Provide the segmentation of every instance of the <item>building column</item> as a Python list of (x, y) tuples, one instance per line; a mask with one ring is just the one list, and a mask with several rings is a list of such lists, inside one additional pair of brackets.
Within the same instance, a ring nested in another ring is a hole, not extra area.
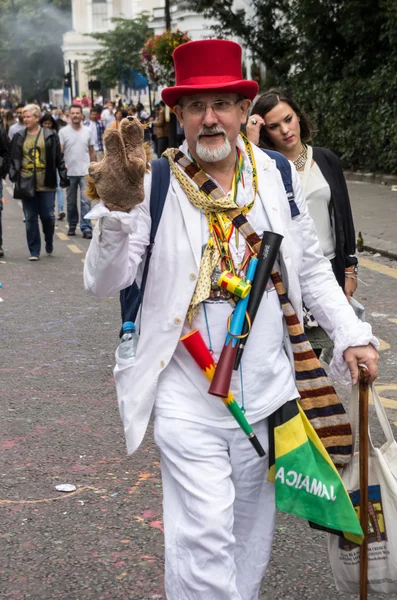
[(87, 32), (92, 34), (93, 30), (93, 24), (92, 5), (92, 0), (87, 0), (86, 4), (87, 16)]

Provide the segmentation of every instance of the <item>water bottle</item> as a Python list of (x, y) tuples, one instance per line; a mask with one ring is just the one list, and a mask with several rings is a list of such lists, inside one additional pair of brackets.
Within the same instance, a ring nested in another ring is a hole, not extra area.
[(129, 360), (133, 363), (135, 360), (136, 352), (139, 336), (136, 330), (135, 323), (128, 321), (123, 324), (123, 333), (118, 349), (118, 357), (121, 359)]

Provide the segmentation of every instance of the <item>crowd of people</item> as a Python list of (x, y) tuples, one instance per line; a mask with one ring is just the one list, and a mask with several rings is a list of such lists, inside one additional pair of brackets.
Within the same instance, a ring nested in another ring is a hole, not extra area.
[[(168, 148), (168, 125), (165, 115), (165, 105), (161, 100), (150, 115), (142, 103), (123, 105), (121, 100), (103, 102), (103, 98), (97, 95), (94, 104), (84, 95), (71, 105), (62, 109), (45, 104), (18, 104), (0, 107), (0, 256), (4, 256), (2, 233), (2, 183), (8, 174), (14, 186), (14, 198), (22, 201), (30, 261), (40, 260), (41, 244), (39, 218), (42, 224), (47, 256), (53, 253), (53, 239), (56, 219), (62, 222), (66, 217), (69, 227), (67, 236), (75, 236), (78, 225), (84, 238), (92, 239), (92, 222), (85, 218), (92, 206), (86, 194), (88, 166), (91, 161), (100, 161), (104, 154), (103, 134), (107, 128), (119, 129), (122, 119), (128, 116), (134, 116), (146, 125), (145, 138), (152, 146), (152, 151), (159, 156)], [(65, 188), (66, 192), (66, 213), (65, 208)]]

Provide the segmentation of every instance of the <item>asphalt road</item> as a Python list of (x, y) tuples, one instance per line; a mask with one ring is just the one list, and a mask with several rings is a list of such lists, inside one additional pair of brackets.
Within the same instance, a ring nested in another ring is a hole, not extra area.
[[(2, 391), (0, 409), (0, 598), (46, 600), (144, 600), (163, 599), (163, 546), (159, 458), (150, 431), (138, 453), (127, 458), (112, 378), (113, 354), (118, 340), (119, 310), (117, 297), (100, 301), (84, 291), (82, 282), (83, 260), (89, 242), (79, 235), (72, 240), (67, 238), (64, 223), (58, 226), (54, 256), (29, 263), (21, 207), (12, 199), (7, 185), (3, 217), (5, 258), (0, 260), (0, 297), (0, 383)], [(352, 598), (336, 591), (328, 561), (325, 535), (311, 531), (305, 522), (281, 514), (278, 519), (273, 555), (262, 589), (261, 600), (331, 600)], [(380, 370), (379, 389), (391, 420), (397, 425), (397, 307), (397, 263), (364, 255), (365, 267), (360, 270), (360, 290), (357, 296), (366, 306), (367, 316), (378, 336), (384, 340)], [(66, 494), (55, 491), (55, 486), (64, 483), (77, 485), (76, 492)], [(375, 441), (381, 442), (380, 432), (370, 409)], [(349, 390), (342, 388), (342, 398), (348, 399)]]

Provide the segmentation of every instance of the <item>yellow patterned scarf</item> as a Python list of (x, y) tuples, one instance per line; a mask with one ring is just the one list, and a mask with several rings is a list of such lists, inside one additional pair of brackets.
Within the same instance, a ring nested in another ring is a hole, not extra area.
[[(237, 208), (233, 200), (222, 192), (220, 188), (200, 169), (187, 157), (177, 149), (170, 148), (162, 154), (168, 159), (171, 171), (189, 200), (195, 207), (201, 210), (207, 215), (211, 213), (227, 213), (231, 220), (249, 211), (247, 207)], [(197, 314), (200, 304), (209, 297), (211, 289), (211, 276), (220, 259), (220, 253), (211, 236), (201, 259), (198, 279), (187, 314), (187, 318), (190, 326)], [(176, 163), (176, 157), (178, 162), (184, 171), (179, 169)], [(196, 188), (192, 181), (201, 188)]]

